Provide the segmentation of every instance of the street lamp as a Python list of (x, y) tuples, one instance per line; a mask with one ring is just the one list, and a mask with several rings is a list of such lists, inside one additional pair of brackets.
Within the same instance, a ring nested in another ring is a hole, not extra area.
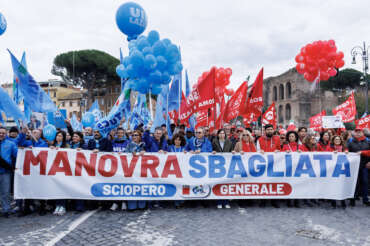
[(357, 55), (361, 55), (363, 64), (363, 71), (364, 81), (366, 86), (365, 99), (366, 100), (365, 105), (365, 112), (367, 116), (368, 110), (368, 83), (367, 79), (368, 61), (368, 53), (369, 45), (367, 48), (365, 42), (363, 42), (363, 47), (359, 46), (355, 46), (351, 51), (352, 59), (352, 64), (356, 64), (356, 57)]

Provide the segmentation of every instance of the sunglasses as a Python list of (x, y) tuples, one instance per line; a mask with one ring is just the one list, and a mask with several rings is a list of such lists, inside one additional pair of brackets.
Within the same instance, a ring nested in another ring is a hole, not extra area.
[(137, 137), (141, 135), (138, 134), (134, 134), (131, 136)]
[(196, 134), (202, 134), (202, 132), (196, 132)]
[(250, 136), (247, 134), (242, 134), (243, 137)]

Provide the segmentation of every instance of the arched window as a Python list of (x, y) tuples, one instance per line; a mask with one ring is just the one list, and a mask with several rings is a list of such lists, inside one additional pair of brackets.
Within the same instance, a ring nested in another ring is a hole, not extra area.
[(279, 87), (279, 98), (280, 100), (284, 100), (284, 86), (281, 84)]
[(277, 101), (277, 88), (275, 85), (273, 88), (273, 101)]
[(285, 117), (287, 121), (291, 120), (291, 108), (290, 104), (286, 104), (285, 109), (285, 116), (287, 117)]
[(287, 98), (291, 98), (291, 84), (289, 81), (286, 86), (286, 92)]
[(283, 111), (283, 107), (281, 104), (279, 107), (278, 113), (279, 123), (283, 123), (284, 119)]

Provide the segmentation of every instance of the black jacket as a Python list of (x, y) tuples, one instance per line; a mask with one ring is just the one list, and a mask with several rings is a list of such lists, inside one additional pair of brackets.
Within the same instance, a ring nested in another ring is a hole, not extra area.
[(212, 142), (212, 147), (213, 151), (220, 152), (232, 152), (233, 148), (233, 144), (232, 143), (229, 139), (225, 139), (224, 146), (222, 149), (219, 141), (217, 138), (214, 138)]
[[(355, 138), (354, 137), (350, 143), (348, 143), (348, 151), (351, 152), (356, 152), (370, 149), (370, 143), (368, 139), (367, 138), (363, 139), (365, 140), (359, 141)], [(361, 155), (360, 164), (360, 168), (363, 168), (366, 164), (366, 163), (370, 161), (370, 158), (365, 156)]]
[(98, 151), (111, 152), (113, 151), (112, 143), (107, 138), (101, 137), (98, 141), (99, 145), (97, 149), (96, 142), (95, 138), (91, 139), (88, 141), (88, 145), (87, 149), (91, 150), (98, 149), (100, 150)]

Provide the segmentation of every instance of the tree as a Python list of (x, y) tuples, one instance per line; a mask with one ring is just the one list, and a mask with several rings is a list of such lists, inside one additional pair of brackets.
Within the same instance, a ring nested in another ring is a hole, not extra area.
[(104, 52), (97, 50), (82, 50), (78, 51), (71, 51), (57, 55), (54, 60), (52, 70), (52, 74), (59, 76), (65, 81), (71, 82), (76, 86), (80, 86), (85, 89), (87, 89), (88, 95), (88, 105), (92, 104), (93, 96), (93, 89), (105, 86), (112, 83), (119, 83), (120, 79), (116, 74), (116, 66), (120, 63), (118, 59)]
[(353, 89), (359, 86), (360, 86), (361, 78), (363, 74), (359, 71), (352, 69), (347, 68), (342, 70), (338, 72), (336, 76), (329, 78), (329, 80), (320, 82), (320, 86), (325, 90), (330, 90), (334, 91), (336, 90)]

